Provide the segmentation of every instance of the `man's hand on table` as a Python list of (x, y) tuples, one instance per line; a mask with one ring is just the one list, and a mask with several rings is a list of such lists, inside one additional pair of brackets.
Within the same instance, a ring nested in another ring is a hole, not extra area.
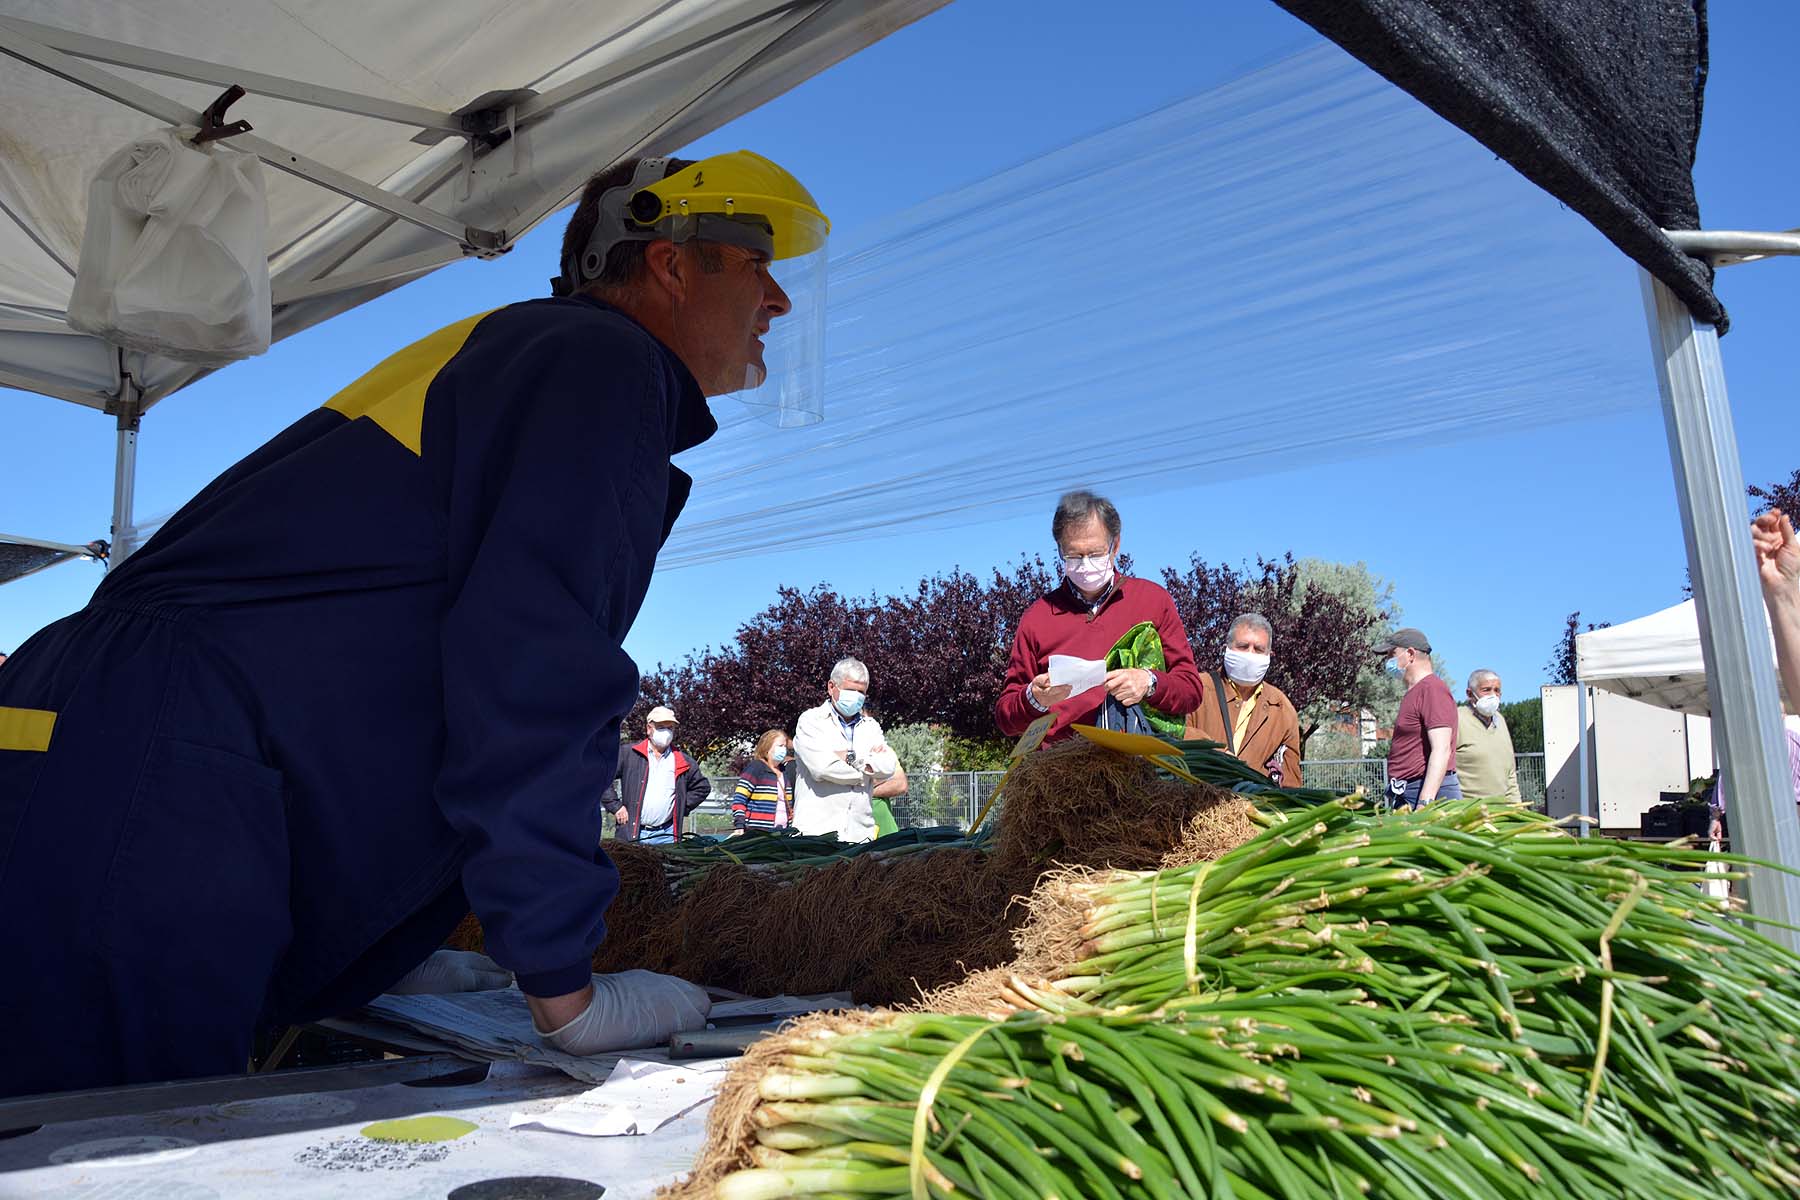
[(475, 951), (437, 950), (388, 990), (390, 994), (437, 994), (502, 989), (512, 985), (513, 974), (485, 955)]
[(527, 997), (536, 1031), (552, 1046), (570, 1055), (583, 1056), (610, 1051), (645, 1048), (666, 1043), (674, 1034), (704, 1027), (711, 1003), (704, 989), (685, 980), (642, 970), (632, 970), (616, 974), (596, 976), (592, 985), (581, 991), (551, 998)]

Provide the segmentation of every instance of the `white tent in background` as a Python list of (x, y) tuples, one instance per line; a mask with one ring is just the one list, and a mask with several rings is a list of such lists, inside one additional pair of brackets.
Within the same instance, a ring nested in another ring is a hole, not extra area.
[[(1695, 601), (1691, 600), (1622, 624), (1576, 635), (1577, 675), (1579, 682), (1656, 706), (1688, 714), (1712, 716), (1712, 708), (1706, 680)], [(1785, 699), (1788, 709), (1794, 709), (1794, 697)]]
[(0, 1), (0, 273), (0, 384), (83, 404), (114, 416), (119, 439), (113, 526), (117, 554), (131, 550), (135, 437), (143, 413), (207, 371), (191, 363), (121, 349), (70, 328), (65, 320), (84, 227), (88, 181), (105, 158), (135, 140), (172, 125), (202, 125), (202, 113), (235, 84), (248, 92), (222, 119), (250, 123), (226, 143), (268, 166), (269, 261), (278, 341), (464, 256), (494, 257), (568, 200), (594, 171), (634, 152), (667, 154), (944, 4), (945, 0), (541, 0), (508, 6), (485, 0), (383, 0), (382, 4), (278, 3), (273, 0), (161, 0), (149, 6), (104, 0)]

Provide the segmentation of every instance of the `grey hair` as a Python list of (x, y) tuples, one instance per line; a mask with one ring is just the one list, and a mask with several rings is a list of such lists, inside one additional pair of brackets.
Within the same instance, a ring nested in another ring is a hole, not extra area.
[(1268, 638), (1272, 649), (1273, 636), (1271, 623), (1262, 613), (1248, 612), (1235, 617), (1228, 629), (1227, 636), (1227, 647), (1234, 640), (1236, 632), (1240, 627), (1247, 626), (1264, 634)]
[(1499, 680), (1498, 673), (1490, 669), (1482, 668), (1472, 672), (1467, 681), (1467, 692), (1473, 693), (1483, 680), (1490, 677)]
[(834, 664), (830, 676), (830, 681), (841, 686), (848, 682), (857, 682), (866, 686), (869, 681), (869, 673), (867, 667), (859, 660), (853, 657), (845, 657)]
[(1116, 541), (1121, 534), (1121, 520), (1117, 509), (1108, 499), (1086, 490), (1074, 490), (1061, 495), (1053, 517), (1052, 528), (1053, 538), (1060, 549), (1064, 535), (1070, 528), (1084, 523), (1091, 517), (1099, 517), (1110, 539)]

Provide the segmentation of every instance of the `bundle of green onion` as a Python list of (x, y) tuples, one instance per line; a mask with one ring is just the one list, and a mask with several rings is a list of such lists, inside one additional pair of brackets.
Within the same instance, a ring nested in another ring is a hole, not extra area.
[[(873, 1029), (795, 1036), (759, 1080), (749, 1167), (727, 1174), (715, 1187), (718, 1200), (757, 1200), (800, 1195), (971, 1196), (1010, 1200), (1236, 1197), (1260, 1200), (1340, 1200), (1367, 1195), (1409, 1200), (1464, 1197), (1618, 1196), (1625, 1181), (1633, 1197), (1692, 1197), (1703, 1194), (1669, 1163), (1670, 1153), (1609, 1111), (1583, 1123), (1579, 1095), (1532, 1085), (1532, 1050), (1418, 1013), (1359, 1007), (1363, 992), (1302, 992), (1175, 1005), (1156, 1015), (1080, 1016), (1033, 1013), (1006, 1019), (895, 1013)], [(1723, 1187), (1705, 1194), (1769, 1194)]]
[(863, 1023), (805, 1025), (750, 1060), (757, 1104), (714, 1153), (737, 1167), (716, 1185), (723, 1200), (778, 1196), (1191, 1197), (1771, 1197), (1800, 1195), (1800, 959), (1697, 887), (1703, 854), (1681, 848), (1575, 838), (1529, 810), (1497, 802), (1451, 802), (1414, 813), (1376, 814), (1350, 796), (1284, 815), (1264, 815), (1261, 835), (1216, 861), (1158, 873), (1116, 873), (1074, 886), (1083, 956), (1044, 979), (1009, 978), (1002, 997), (1023, 1010), (1009, 1018), (886, 1013)]
[(1344, 793), (1326, 789), (1281, 787), (1237, 757), (1226, 752), (1221, 744), (1207, 739), (1193, 739), (1169, 743), (1173, 753), (1181, 757), (1185, 771), (1200, 781), (1253, 797), (1256, 803), (1267, 811), (1291, 810), (1330, 800)]
[(1800, 960), (1700, 890), (1697, 868), (1720, 855), (1658, 845), (1571, 836), (1531, 810), (1498, 802), (1452, 801), (1412, 813), (1372, 815), (1345, 798), (1271, 822), (1258, 838), (1209, 865), (1115, 879), (1090, 890), (1084, 956), (1046, 989), (1052, 1006), (1156, 1009), (1182, 998), (1271, 995), (1296, 987), (1358, 986), (1384, 1011), (1424, 1014), (1534, 1051), (1528, 1077), (1547, 1092), (1578, 1096), (1583, 1116), (1603, 1105), (1631, 1114), (1716, 1194), (1779, 1194), (1800, 1189)]
[(722, 840), (692, 835), (675, 844), (657, 847), (671, 892), (682, 894), (692, 889), (711, 871), (727, 864), (747, 867), (756, 872), (790, 882), (806, 873), (844, 859), (868, 856), (886, 858), (938, 848), (979, 848), (986, 844), (989, 835), (980, 832), (973, 837), (953, 826), (901, 830), (864, 843), (843, 843), (832, 835), (803, 835), (786, 831), (755, 831), (740, 837)]

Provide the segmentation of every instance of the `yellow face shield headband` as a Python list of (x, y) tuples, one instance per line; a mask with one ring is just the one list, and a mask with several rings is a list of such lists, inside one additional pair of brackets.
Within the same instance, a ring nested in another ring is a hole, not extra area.
[(629, 184), (602, 193), (595, 227), (580, 255), (565, 261), (555, 294), (568, 294), (600, 278), (609, 251), (617, 244), (665, 239), (680, 243), (696, 238), (735, 245), (768, 254), (775, 262), (822, 252), (831, 226), (808, 191), (788, 171), (750, 151), (738, 151), (705, 159), (666, 177), (669, 159), (651, 158), (640, 161)]
[(669, 159), (646, 159), (639, 163), (629, 184), (608, 189), (600, 198), (595, 227), (581, 253), (564, 260), (554, 293), (567, 296), (600, 278), (610, 251), (620, 243), (666, 239), (679, 244), (695, 239), (739, 246), (769, 258), (769, 272), (792, 306), (772, 321), (762, 354), (763, 364), (747, 364), (744, 388), (733, 394), (781, 427), (808, 425), (822, 419), (824, 383), (825, 281), (830, 223), (808, 191), (788, 171), (755, 153), (743, 150), (707, 158), (669, 174)]

